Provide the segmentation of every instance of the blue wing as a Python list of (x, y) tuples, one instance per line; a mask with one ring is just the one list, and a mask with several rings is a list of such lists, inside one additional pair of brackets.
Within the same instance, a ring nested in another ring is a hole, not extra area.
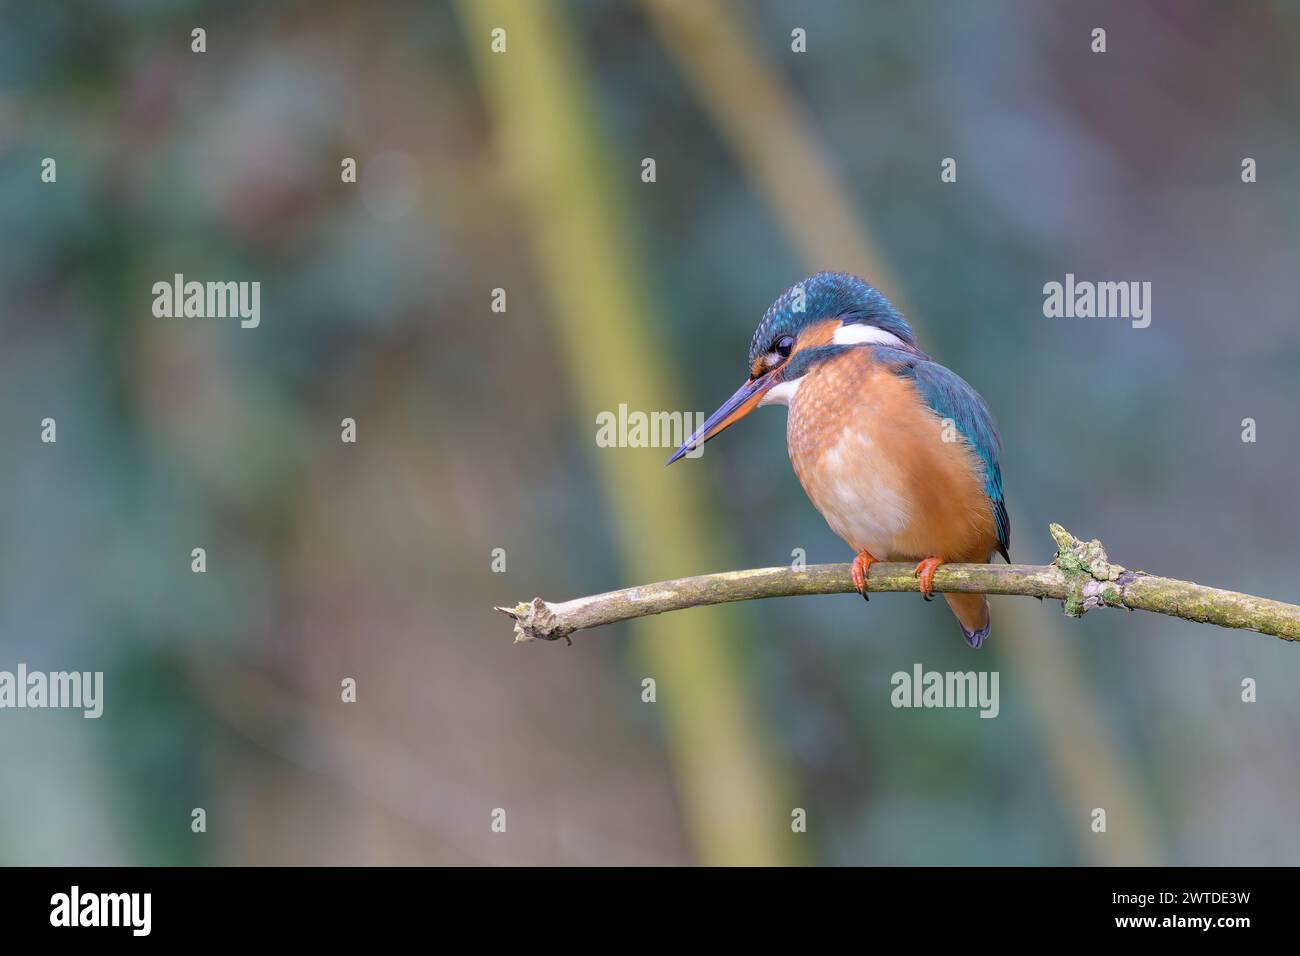
[(990, 410), (980, 395), (958, 375), (919, 352), (878, 345), (875, 349), (877, 358), (891, 367), (896, 373), (913, 381), (924, 402), (942, 418), (952, 419), (959, 433), (967, 440), (984, 466), (984, 490), (993, 505), (1000, 554), (1009, 561), (1010, 526), (1005, 504), (1000, 464), (1001, 448), (1000, 441)]

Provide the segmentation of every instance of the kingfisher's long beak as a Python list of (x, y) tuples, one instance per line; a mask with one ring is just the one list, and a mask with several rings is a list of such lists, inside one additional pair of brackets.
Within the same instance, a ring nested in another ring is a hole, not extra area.
[(690, 436), (672, 456), (666, 464), (671, 464), (747, 415), (757, 407), (763, 396), (774, 383), (770, 373), (755, 379), (747, 381)]

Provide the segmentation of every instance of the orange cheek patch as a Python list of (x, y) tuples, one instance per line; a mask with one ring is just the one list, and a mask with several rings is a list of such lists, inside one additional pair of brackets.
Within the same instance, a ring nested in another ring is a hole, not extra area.
[[(834, 334), (840, 325), (839, 319), (828, 319), (811, 324), (800, 331), (796, 339), (795, 347), (792, 351), (792, 356), (802, 349), (815, 347), (833, 343)], [(755, 379), (769, 370), (760, 357), (751, 368), (751, 374)]]
[(798, 336), (796, 345), (797, 349), (811, 348), (831, 344), (836, 330), (840, 324), (839, 319), (830, 319), (817, 322), (803, 329)]

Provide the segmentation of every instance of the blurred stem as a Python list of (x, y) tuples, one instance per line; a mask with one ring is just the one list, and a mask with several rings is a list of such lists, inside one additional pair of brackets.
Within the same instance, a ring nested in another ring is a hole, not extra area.
[[(869, 227), (852, 214), (856, 199), (815, 144), (821, 139), (804, 120), (802, 108), (752, 50), (743, 27), (720, 0), (642, 0), (645, 9), (713, 119), (728, 138), (739, 163), (749, 173), (811, 271), (840, 268), (866, 276), (902, 308), (907, 299), (885, 268)], [(1068, 820), (1082, 836), (1077, 845), (1097, 863), (1141, 865), (1156, 861), (1150, 835), (1156, 831), (1135, 788), (1136, 771), (1106, 728), (1101, 708), (1084, 683), (1079, 662), (1065, 640), (1058, 618), (1036, 615), (1022, 602), (1010, 602), (1008, 613), (999, 613), (1001, 643), (1033, 692), (1030, 699)], [(1084, 824), (1092, 807), (1107, 807), (1111, 831), (1108, 839), (1096, 839)], [(920, 327), (916, 314), (905, 308), (914, 327)]]
[[(503, 0), (460, 0), (468, 44), (479, 68), (501, 156), (523, 203), (531, 243), (578, 418), (594, 431), (597, 412), (625, 403), (644, 410), (673, 408), (684, 392), (671, 374), (673, 365), (652, 332), (651, 309), (640, 268), (625, 238), (631, 233), (620, 208), (617, 181), (640, 186), (638, 162), (621, 162), (601, 143), (569, 26), (552, 3)], [(733, 619), (695, 617), (691, 620), (647, 619), (634, 625), (639, 658), (661, 690), (659, 702), (691, 838), (701, 861), (707, 864), (783, 864), (797, 861), (784, 782), (764, 748), (765, 734), (743, 689)], [(697, 473), (671, 474), (645, 457), (623, 450), (594, 455), (618, 535), (625, 570), (635, 578), (662, 576), (664, 570), (718, 562), (717, 535)], [(491, 30), (506, 30), (507, 53), (491, 52)], [(520, 388), (538, 387), (537, 382), (520, 381)]]
[(817, 270), (844, 271), (866, 276), (906, 313), (906, 295), (893, 277), (869, 231), (860, 227), (853, 213), (852, 194), (820, 148), (820, 135), (804, 120), (805, 111), (749, 46), (743, 27), (731, 15), (725, 5), (711, 0), (642, 0), (654, 26), (751, 177), (791, 240)]

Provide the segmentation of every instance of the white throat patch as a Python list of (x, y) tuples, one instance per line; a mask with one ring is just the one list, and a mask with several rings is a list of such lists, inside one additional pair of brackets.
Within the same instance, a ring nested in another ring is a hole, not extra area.
[(762, 397), (759, 402), (760, 407), (772, 404), (789, 405), (795, 396), (803, 378), (801, 378), (790, 381), (783, 382), (769, 389)]

